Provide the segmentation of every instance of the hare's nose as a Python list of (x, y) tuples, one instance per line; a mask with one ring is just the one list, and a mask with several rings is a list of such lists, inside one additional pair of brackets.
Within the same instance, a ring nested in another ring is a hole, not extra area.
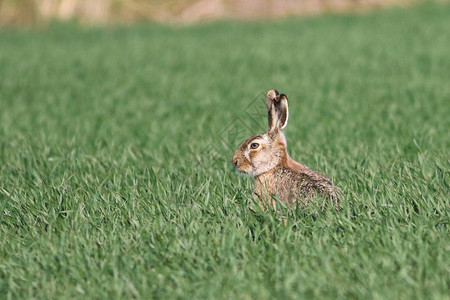
[(237, 167), (238, 162), (237, 159), (234, 159), (232, 163), (233, 163), (234, 167)]

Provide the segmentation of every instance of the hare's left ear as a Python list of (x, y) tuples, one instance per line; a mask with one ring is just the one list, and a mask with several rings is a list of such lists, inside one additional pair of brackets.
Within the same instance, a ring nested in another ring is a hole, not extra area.
[(268, 116), (269, 128), (268, 132), (272, 132), (276, 133), (281, 130), (284, 129), (288, 122), (289, 113), (288, 112), (288, 100), (286, 95), (284, 94), (279, 95), (276, 90), (273, 89), (268, 91), (267, 96), (267, 104)]

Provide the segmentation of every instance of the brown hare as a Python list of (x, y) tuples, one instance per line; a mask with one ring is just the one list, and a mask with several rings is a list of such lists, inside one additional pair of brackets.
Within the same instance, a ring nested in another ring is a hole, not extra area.
[(328, 178), (317, 172), (311, 170), (306, 166), (297, 162), (290, 157), (287, 151), (287, 146), (286, 139), (282, 131), (287, 125), (289, 116), (288, 109), (288, 100), (285, 94), (279, 94), (276, 90), (272, 89), (267, 92), (267, 105), (269, 128), (266, 133), (253, 136), (249, 138), (240, 145), (233, 156), (233, 164), (237, 171), (255, 176), (254, 196), (261, 202), (263, 208), (271, 203), (275, 209), (277, 197), (280, 201), (288, 204), (300, 201), (308, 202), (318, 195), (320, 195), (331, 200), (337, 205), (337, 198), (338, 190)]

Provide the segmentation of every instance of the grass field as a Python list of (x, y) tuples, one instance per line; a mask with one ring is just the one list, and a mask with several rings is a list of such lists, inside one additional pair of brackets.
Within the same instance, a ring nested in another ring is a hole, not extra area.
[[(359, 15), (335, 15), (265, 22), (223, 22), (176, 28), (147, 24), (125, 27), (87, 29), (68, 24), (57, 24), (45, 30), (2, 30), (0, 39), (0, 299), (64, 299), (68, 298), (253, 299), (450, 299), (449, 171), (450, 137), (450, 4), (430, 4), (404, 10), (394, 9)], [(235, 173), (230, 162), (235, 146), (249, 134), (262, 132), (266, 126), (263, 94), (271, 87), (287, 94), (290, 102), (290, 120), (285, 132), (292, 157), (331, 177), (344, 194), (340, 210), (314, 204), (302, 209), (280, 208), (280, 212), (262, 212), (252, 200), (252, 179)], [(277, 218), (281, 214), (289, 217), (286, 225)]]

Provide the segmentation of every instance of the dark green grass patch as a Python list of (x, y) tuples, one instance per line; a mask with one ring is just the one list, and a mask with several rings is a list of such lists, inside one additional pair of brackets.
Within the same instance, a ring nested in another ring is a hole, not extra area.
[[(450, 5), (428, 5), (405, 10), (390, 10), (350, 16), (331, 16), (252, 23), (228, 22), (176, 28), (149, 25), (104, 29), (87, 29), (60, 24), (42, 31), (0, 31), (0, 294), (2, 298), (152, 298), (269, 299), (273, 298), (384, 299), (419, 298), (448, 299), (450, 263), (449, 213), (450, 87)], [(234, 173), (230, 162), (235, 146), (248, 135), (260, 132), (266, 127), (263, 94), (271, 87), (289, 95), (290, 119), (285, 132), (292, 157), (331, 177), (345, 196), (338, 211), (317, 202), (303, 209), (285, 208), (278, 212), (261, 212), (252, 199), (252, 179)], [(279, 221), (279, 213), (288, 217), (287, 224)]]

